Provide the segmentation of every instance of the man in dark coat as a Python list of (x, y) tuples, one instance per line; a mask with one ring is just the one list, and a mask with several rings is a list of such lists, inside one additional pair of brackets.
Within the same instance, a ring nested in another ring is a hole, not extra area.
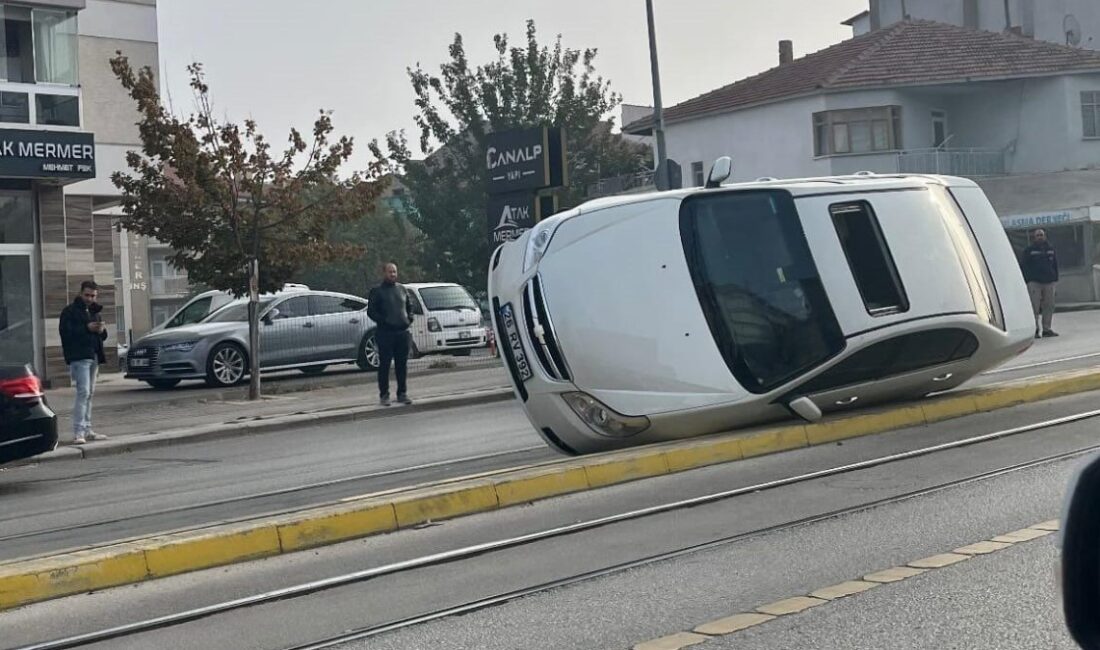
[(370, 290), (368, 297), (368, 315), (376, 324), (375, 340), (379, 354), (378, 380), (380, 403), (385, 406), (390, 405), (389, 377), (391, 361), (395, 367), (397, 386), (397, 401), (407, 405), (412, 403), (407, 393), (407, 364), (409, 353), (410, 327), (413, 321), (413, 308), (406, 288), (398, 282), (398, 270), (395, 263), (386, 263), (383, 268), (383, 279), (380, 285)]
[(73, 444), (82, 445), (88, 440), (103, 440), (108, 436), (95, 433), (91, 425), (92, 403), (98, 371), (98, 366), (106, 362), (103, 344), (108, 335), (100, 314), (102, 306), (97, 303), (98, 287), (94, 281), (85, 281), (81, 284), (80, 293), (73, 302), (62, 310), (59, 319), (59, 330), (65, 361), (68, 365), (75, 390), (75, 401), (72, 413), (73, 431)]

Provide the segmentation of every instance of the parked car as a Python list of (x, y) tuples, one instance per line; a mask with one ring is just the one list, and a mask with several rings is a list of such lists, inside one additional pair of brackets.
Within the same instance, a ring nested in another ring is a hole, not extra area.
[[(200, 322), (208, 316), (236, 299), (230, 292), (216, 290), (211, 290), (198, 294), (193, 297), (163, 323), (154, 327), (149, 333), (180, 327)], [(126, 357), (129, 351), (129, 346), (121, 341), (118, 347), (119, 367), (120, 371), (125, 372), (127, 365)], [(301, 291), (308, 291), (309, 287), (302, 284), (285, 284), (281, 291), (271, 295)]]
[[(329, 365), (356, 364), (363, 370), (378, 369), (378, 355), (374, 340), (375, 325), (366, 314), (367, 300), (352, 295), (317, 291), (295, 291), (260, 297), (260, 364), (263, 371), (298, 369), (307, 374), (320, 374)], [(200, 322), (150, 333), (136, 342), (128, 355), (126, 377), (145, 381), (158, 390), (172, 388), (184, 380), (202, 379), (212, 386), (232, 386), (248, 377), (249, 361), (248, 300), (239, 299), (223, 307)]]
[(948, 390), (1024, 351), (1033, 343), (1034, 320), (1022, 274), (992, 206), (974, 181), (951, 177), (860, 174), (856, 176), (733, 184), (600, 199), (543, 220), (517, 240), (502, 245), (491, 255), (489, 285), (501, 353), (528, 418), (549, 444), (571, 454), (708, 434), (796, 415), (812, 421), (827, 413)]
[(487, 329), (483, 323), (482, 314), (478, 304), (466, 289), (460, 285), (451, 283), (410, 283), (403, 285), (408, 289), (415, 316), (411, 329), (413, 344), (412, 356), (435, 354), (469, 355), (473, 349), (487, 346)]
[(26, 459), (55, 449), (58, 443), (57, 416), (50, 408), (42, 391), (41, 384), (28, 365), (0, 364), (0, 464)]

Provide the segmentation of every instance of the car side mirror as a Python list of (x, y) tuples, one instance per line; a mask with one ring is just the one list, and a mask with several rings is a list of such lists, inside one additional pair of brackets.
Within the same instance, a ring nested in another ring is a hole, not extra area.
[(720, 187), (722, 183), (730, 177), (732, 173), (732, 159), (726, 155), (717, 159), (710, 170), (705, 186), (707, 188), (716, 188)]
[(1079, 645), (1087, 650), (1100, 649), (1100, 455), (1094, 455), (1076, 474), (1067, 491), (1060, 528), (1062, 597), (1064, 614), (1070, 634)]

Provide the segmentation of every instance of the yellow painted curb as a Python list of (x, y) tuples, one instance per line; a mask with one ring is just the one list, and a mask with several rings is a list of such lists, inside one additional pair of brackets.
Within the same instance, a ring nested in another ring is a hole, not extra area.
[[(1100, 389), (1100, 367), (953, 393), (924, 401), (866, 411), (854, 416), (829, 418), (816, 424), (794, 424), (679, 441), (508, 470), (498, 470), (473, 477), (451, 479), (434, 484), (345, 499), (338, 503), (250, 522), (213, 527), (54, 556), (0, 563), (0, 610), (67, 595), (309, 548), (406, 528), (434, 520), (442, 520), (626, 482), (939, 421), (1009, 406)], [(895, 577), (882, 572), (864, 579), (886, 583)], [(921, 569), (899, 568), (893, 571), (912, 573)]]

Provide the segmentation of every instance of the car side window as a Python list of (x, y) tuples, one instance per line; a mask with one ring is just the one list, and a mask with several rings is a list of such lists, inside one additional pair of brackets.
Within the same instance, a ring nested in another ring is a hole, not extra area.
[(185, 325), (199, 322), (210, 312), (211, 298), (205, 298), (194, 302), (189, 305), (172, 319), (166, 326), (167, 328), (178, 327)]
[(281, 320), (295, 318), (305, 317), (310, 315), (309, 308), (309, 298), (305, 296), (297, 296), (284, 301), (274, 307), (279, 311), (274, 320)]
[(366, 307), (366, 303), (358, 300), (336, 296), (309, 296), (311, 312), (315, 315), (321, 315), (343, 313), (348, 313), (360, 311)]
[(423, 315), (424, 311), (417, 295), (415, 291), (411, 289), (407, 289), (407, 299), (412, 307), (412, 311), (414, 315)]
[(861, 350), (806, 383), (796, 391), (800, 394), (812, 394), (883, 379), (968, 358), (977, 351), (979, 344), (977, 339), (970, 331), (959, 329), (940, 329), (909, 334), (882, 341)]

